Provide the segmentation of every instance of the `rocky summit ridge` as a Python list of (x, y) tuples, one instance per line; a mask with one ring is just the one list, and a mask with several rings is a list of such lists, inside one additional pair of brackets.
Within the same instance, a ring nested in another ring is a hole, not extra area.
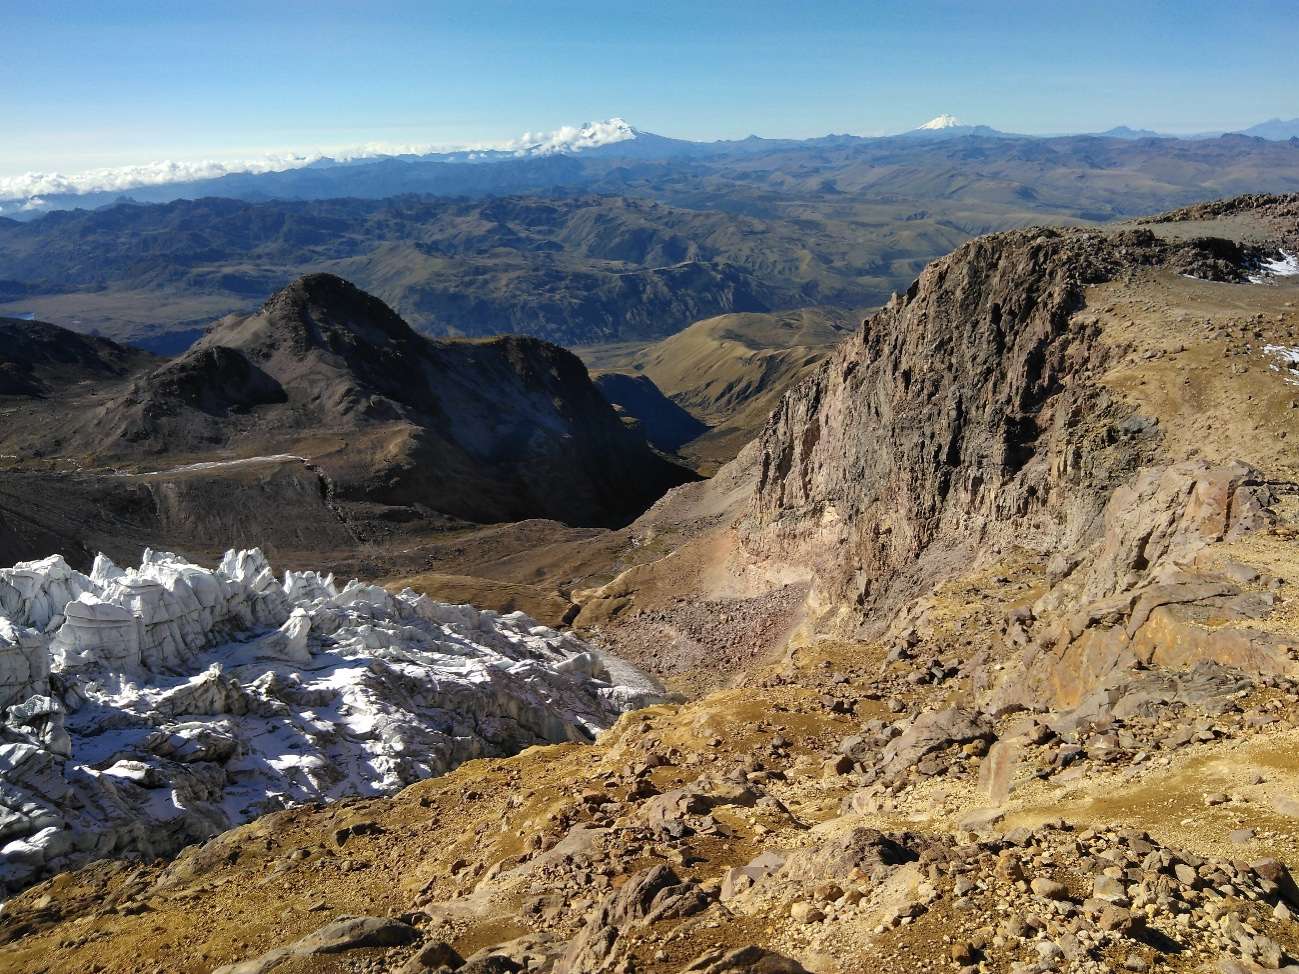
[(1299, 576), (1299, 409), (1294, 409), (1299, 340), (1299, 276), (1287, 273), (1298, 227), (1293, 196), (1234, 201), (1113, 229), (1021, 230), (979, 239), (934, 264), (783, 397), (757, 441), (707, 482), (681, 486), (620, 532), (608, 582), (572, 593), (581, 637), (662, 674), (690, 697), (625, 713), (592, 743), (568, 742), (470, 762), (386, 796), (284, 808), (159, 862), (107, 860), (33, 884), (0, 912), (0, 971), (428, 972), (562, 974), (712, 974), (945, 970), (970, 974), (1101, 974), (1108, 971), (1255, 974), (1299, 966), (1299, 657), (1292, 581)]
[[(391, 504), (422, 504), (447, 515), (486, 522), (544, 515), (572, 523), (614, 524), (632, 517), (668, 488), (693, 478), (691, 474), (654, 454), (636, 434), (625, 429), (572, 353), (537, 339), (511, 335), (479, 342), (430, 340), (416, 333), (383, 302), (332, 274), (306, 275), (272, 296), (255, 315), (224, 319), (188, 352), (137, 379), (127, 391), (104, 404), (71, 435), (71, 446), (109, 443), (120, 454), (192, 453), (254, 437), (285, 442), (318, 433), (336, 436), (346, 430), (365, 441), (338, 462), (339, 497), (354, 495)], [(372, 444), (369, 433), (385, 430)]]

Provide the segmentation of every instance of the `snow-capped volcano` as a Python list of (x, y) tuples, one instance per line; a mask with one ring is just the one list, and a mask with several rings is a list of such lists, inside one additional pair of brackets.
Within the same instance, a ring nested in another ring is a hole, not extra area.
[(942, 114), (921, 125), (916, 128), (917, 131), (929, 131), (949, 129), (954, 128), (965, 127), (963, 123), (953, 115), (949, 114)]
[(1005, 134), (985, 125), (964, 123), (954, 115), (943, 113), (915, 128), (899, 134), (896, 138), (925, 141), (944, 140), (968, 136), (998, 137)]
[(576, 153), (637, 138), (638, 132), (621, 116), (565, 127), (547, 132), (528, 132), (507, 141), (461, 145), (402, 145), (376, 142), (326, 151), (273, 153), (259, 159), (234, 161), (161, 161), (116, 168), (97, 169), (78, 173), (33, 172), (0, 178), (0, 211), (7, 212), (24, 208), (44, 208), (46, 196), (76, 197), (96, 193), (123, 192), (141, 188), (216, 179), (229, 175), (274, 173), (297, 169), (355, 163), (393, 158), (453, 161), (486, 161), (563, 153)]
[(576, 152), (636, 138), (637, 132), (625, 119), (616, 116), (600, 122), (587, 122), (578, 127), (566, 126), (551, 132), (538, 135), (526, 134), (518, 140), (520, 154), (545, 154), (555, 152)]

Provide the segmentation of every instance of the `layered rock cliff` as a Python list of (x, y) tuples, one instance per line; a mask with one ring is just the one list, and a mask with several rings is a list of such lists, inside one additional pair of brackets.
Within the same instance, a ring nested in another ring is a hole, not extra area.
[(1145, 451), (1144, 439), (1120, 429), (1123, 412), (1094, 381), (1108, 354), (1095, 329), (1072, 317), (1082, 304), (1084, 287), (1113, 275), (1125, 259), (1150, 263), (1159, 249), (1147, 234), (1112, 240), (1095, 231), (1025, 230), (979, 238), (929, 267), (916, 283), (863, 325), (817, 373), (785, 396), (760, 437), (760, 475), (752, 511), (741, 526), (745, 547), (755, 555), (808, 565), (815, 582), (811, 600), (818, 615), (835, 615), (845, 626), (861, 621), (866, 611), (912, 592), (981, 551), (1009, 542), (1054, 547), (1079, 539), (1112, 487), (1131, 474)]
[[(739, 541), (748, 556), (803, 569), (812, 584), (807, 604), (812, 627), (824, 632), (916, 635), (913, 626), (928, 610), (914, 599), (976, 566), (1004, 559), (1043, 564), (1045, 593), (968, 649), (973, 659), (1003, 635), (1016, 664), (985, 671), (971, 665), (973, 688), (992, 709), (1079, 705), (1092, 690), (1122, 680), (1129, 665), (1192, 666), (1205, 660), (1263, 674), (1287, 671), (1295, 643), (1276, 627), (1250, 622), (1271, 616), (1275, 599), (1221, 568), (1212, 549), (1273, 525), (1276, 499), (1295, 488), (1280, 429), (1266, 410), (1282, 379), (1248, 382), (1249, 395), (1217, 388), (1223, 353), (1214, 342), (1223, 327), (1249, 341), (1225, 355), (1263, 356), (1269, 371), (1283, 375), (1288, 346), (1267, 343), (1261, 314), (1242, 325), (1192, 321), (1186, 312), (1154, 331), (1115, 309), (1088, 306), (1092, 286), (1110, 281), (1130, 313), (1149, 315), (1164, 281), (1192, 278), (1191, 296), (1231, 315), (1254, 287), (1287, 287), (1287, 265), (1275, 259), (1275, 243), (1295, 233), (1293, 198), (1241, 201), (1257, 221), (1255, 242), (1145, 230), (1023, 230), (977, 239), (927, 269), (911, 289), (865, 323), (820, 371), (785, 396), (760, 438), (758, 482), (750, 508), (739, 522)], [(1184, 355), (1156, 381), (1177, 382), (1178, 394), (1150, 390), (1149, 378), (1120, 379), (1138, 364)], [(1186, 430), (1204, 424), (1222, 434), (1202, 450)], [(1180, 398), (1192, 403), (1162, 423), (1157, 412)], [(1272, 469), (1260, 469), (1239, 458), (1265, 458)], [(1249, 362), (1231, 366), (1230, 375), (1248, 375)], [(1191, 367), (1207, 354), (1204, 379)]]

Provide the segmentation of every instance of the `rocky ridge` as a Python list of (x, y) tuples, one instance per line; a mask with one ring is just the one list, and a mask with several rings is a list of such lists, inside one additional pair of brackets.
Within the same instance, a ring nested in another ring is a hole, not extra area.
[(329, 567), (370, 578), (394, 572), (391, 560), (366, 555), (408, 550), (451, 529), (537, 518), (581, 526), (625, 525), (671, 487), (697, 478), (692, 472), (657, 455), (638, 432), (625, 426), (574, 355), (548, 343), (515, 335), (486, 341), (432, 341), (417, 334), (383, 303), (335, 276), (311, 275), (276, 293), (257, 314), (223, 320), (189, 353), (162, 361), (104, 340), (86, 339), (41, 322), (0, 322), (0, 333), (22, 340), (0, 343), (0, 372), (23, 379), (0, 388), (0, 555), (6, 564), (59, 553), (85, 571), (99, 552), (134, 562), (146, 546), (217, 559), (228, 546), (263, 548), (289, 567)]
[(245, 438), (277, 441), (274, 452), (297, 453), (292, 444), (314, 434), (378, 440), (357, 443), (350, 457), (323, 461), (338, 486), (339, 498), (424, 507), (472, 521), (489, 522), (541, 516), (578, 524), (617, 524), (630, 519), (669, 488), (693, 477), (654, 454), (639, 436), (625, 429), (575, 356), (547, 342), (515, 335), (479, 342), (433, 341), (417, 334), (383, 302), (330, 274), (305, 276), (272, 296), (255, 316), (226, 318), (185, 354), (138, 378), (125, 393), (105, 403), (69, 434), (64, 450), (92, 450), (101, 456), (189, 454), (230, 446)]
[(48, 323), (0, 317), (0, 346), (5, 350), (0, 357), (0, 396), (25, 396), (42, 397), (78, 382), (119, 378), (149, 363), (152, 356), (105, 339), (83, 335)]

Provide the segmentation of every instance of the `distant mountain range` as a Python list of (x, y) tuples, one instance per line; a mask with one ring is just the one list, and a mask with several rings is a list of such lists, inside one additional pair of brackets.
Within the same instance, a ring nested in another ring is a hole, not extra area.
[(1163, 133), (1147, 129), (1134, 129), (1127, 126), (1120, 126), (1095, 134), (1099, 137), (1127, 139), (1143, 139), (1148, 138), (1198, 140), (1218, 138), (1224, 135), (1240, 135), (1272, 141), (1287, 141), (1291, 139), (1299, 138), (1299, 117), (1286, 120), (1274, 118), (1242, 130), (1229, 132), (1219, 131), (1185, 134)]
[[(950, 114), (942, 114), (907, 132), (875, 137), (835, 134), (809, 139), (748, 138), (705, 142), (673, 138), (643, 131), (619, 117), (523, 138), (501, 146), (380, 152), (369, 149), (332, 156), (288, 156), (245, 164), (181, 164), (168, 162), (68, 176), (38, 173), (0, 179), (0, 215), (23, 221), (54, 209), (101, 207), (118, 201), (125, 192), (137, 202), (158, 202), (216, 196), (249, 200), (280, 199), (318, 199), (345, 196), (373, 197), (413, 191), (458, 195), (476, 195), (525, 192), (581, 180), (575, 173), (577, 158), (602, 162), (661, 163), (751, 156), (781, 151), (940, 141), (964, 138), (1048, 141), (1066, 136), (1035, 136), (1004, 132), (983, 124), (966, 124)], [(1299, 119), (1275, 118), (1233, 133), (1213, 132), (1179, 135), (1119, 126), (1092, 135), (1098, 138), (1127, 140), (1158, 139), (1204, 140), (1232, 133), (1277, 142), (1299, 137)]]
[[(569, 134), (559, 152), (531, 142), (518, 157), (488, 162), (390, 158), (139, 189), (130, 200), (69, 197), (78, 207), (22, 222), (0, 218), (0, 315), (28, 315), (165, 354), (180, 352), (225, 313), (249, 314), (260, 297), (313, 270), (340, 275), (381, 298), (415, 328), (431, 335), (531, 334), (566, 346), (662, 339), (701, 319), (733, 312), (769, 313), (812, 306), (870, 308), (909, 286), (926, 263), (977, 234), (1026, 225), (1109, 221), (1246, 192), (1299, 192), (1299, 144), (1233, 135), (1201, 140), (1080, 136), (1041, 138), (1005, 134), (944, 116), (903, 137), (866, 139), (842, 134), (804, 141), (751, 138), (725, 143), (698, 143), (606, 126), (601, 137)], [(200, 198), (164, 201), (179, 192)]]

